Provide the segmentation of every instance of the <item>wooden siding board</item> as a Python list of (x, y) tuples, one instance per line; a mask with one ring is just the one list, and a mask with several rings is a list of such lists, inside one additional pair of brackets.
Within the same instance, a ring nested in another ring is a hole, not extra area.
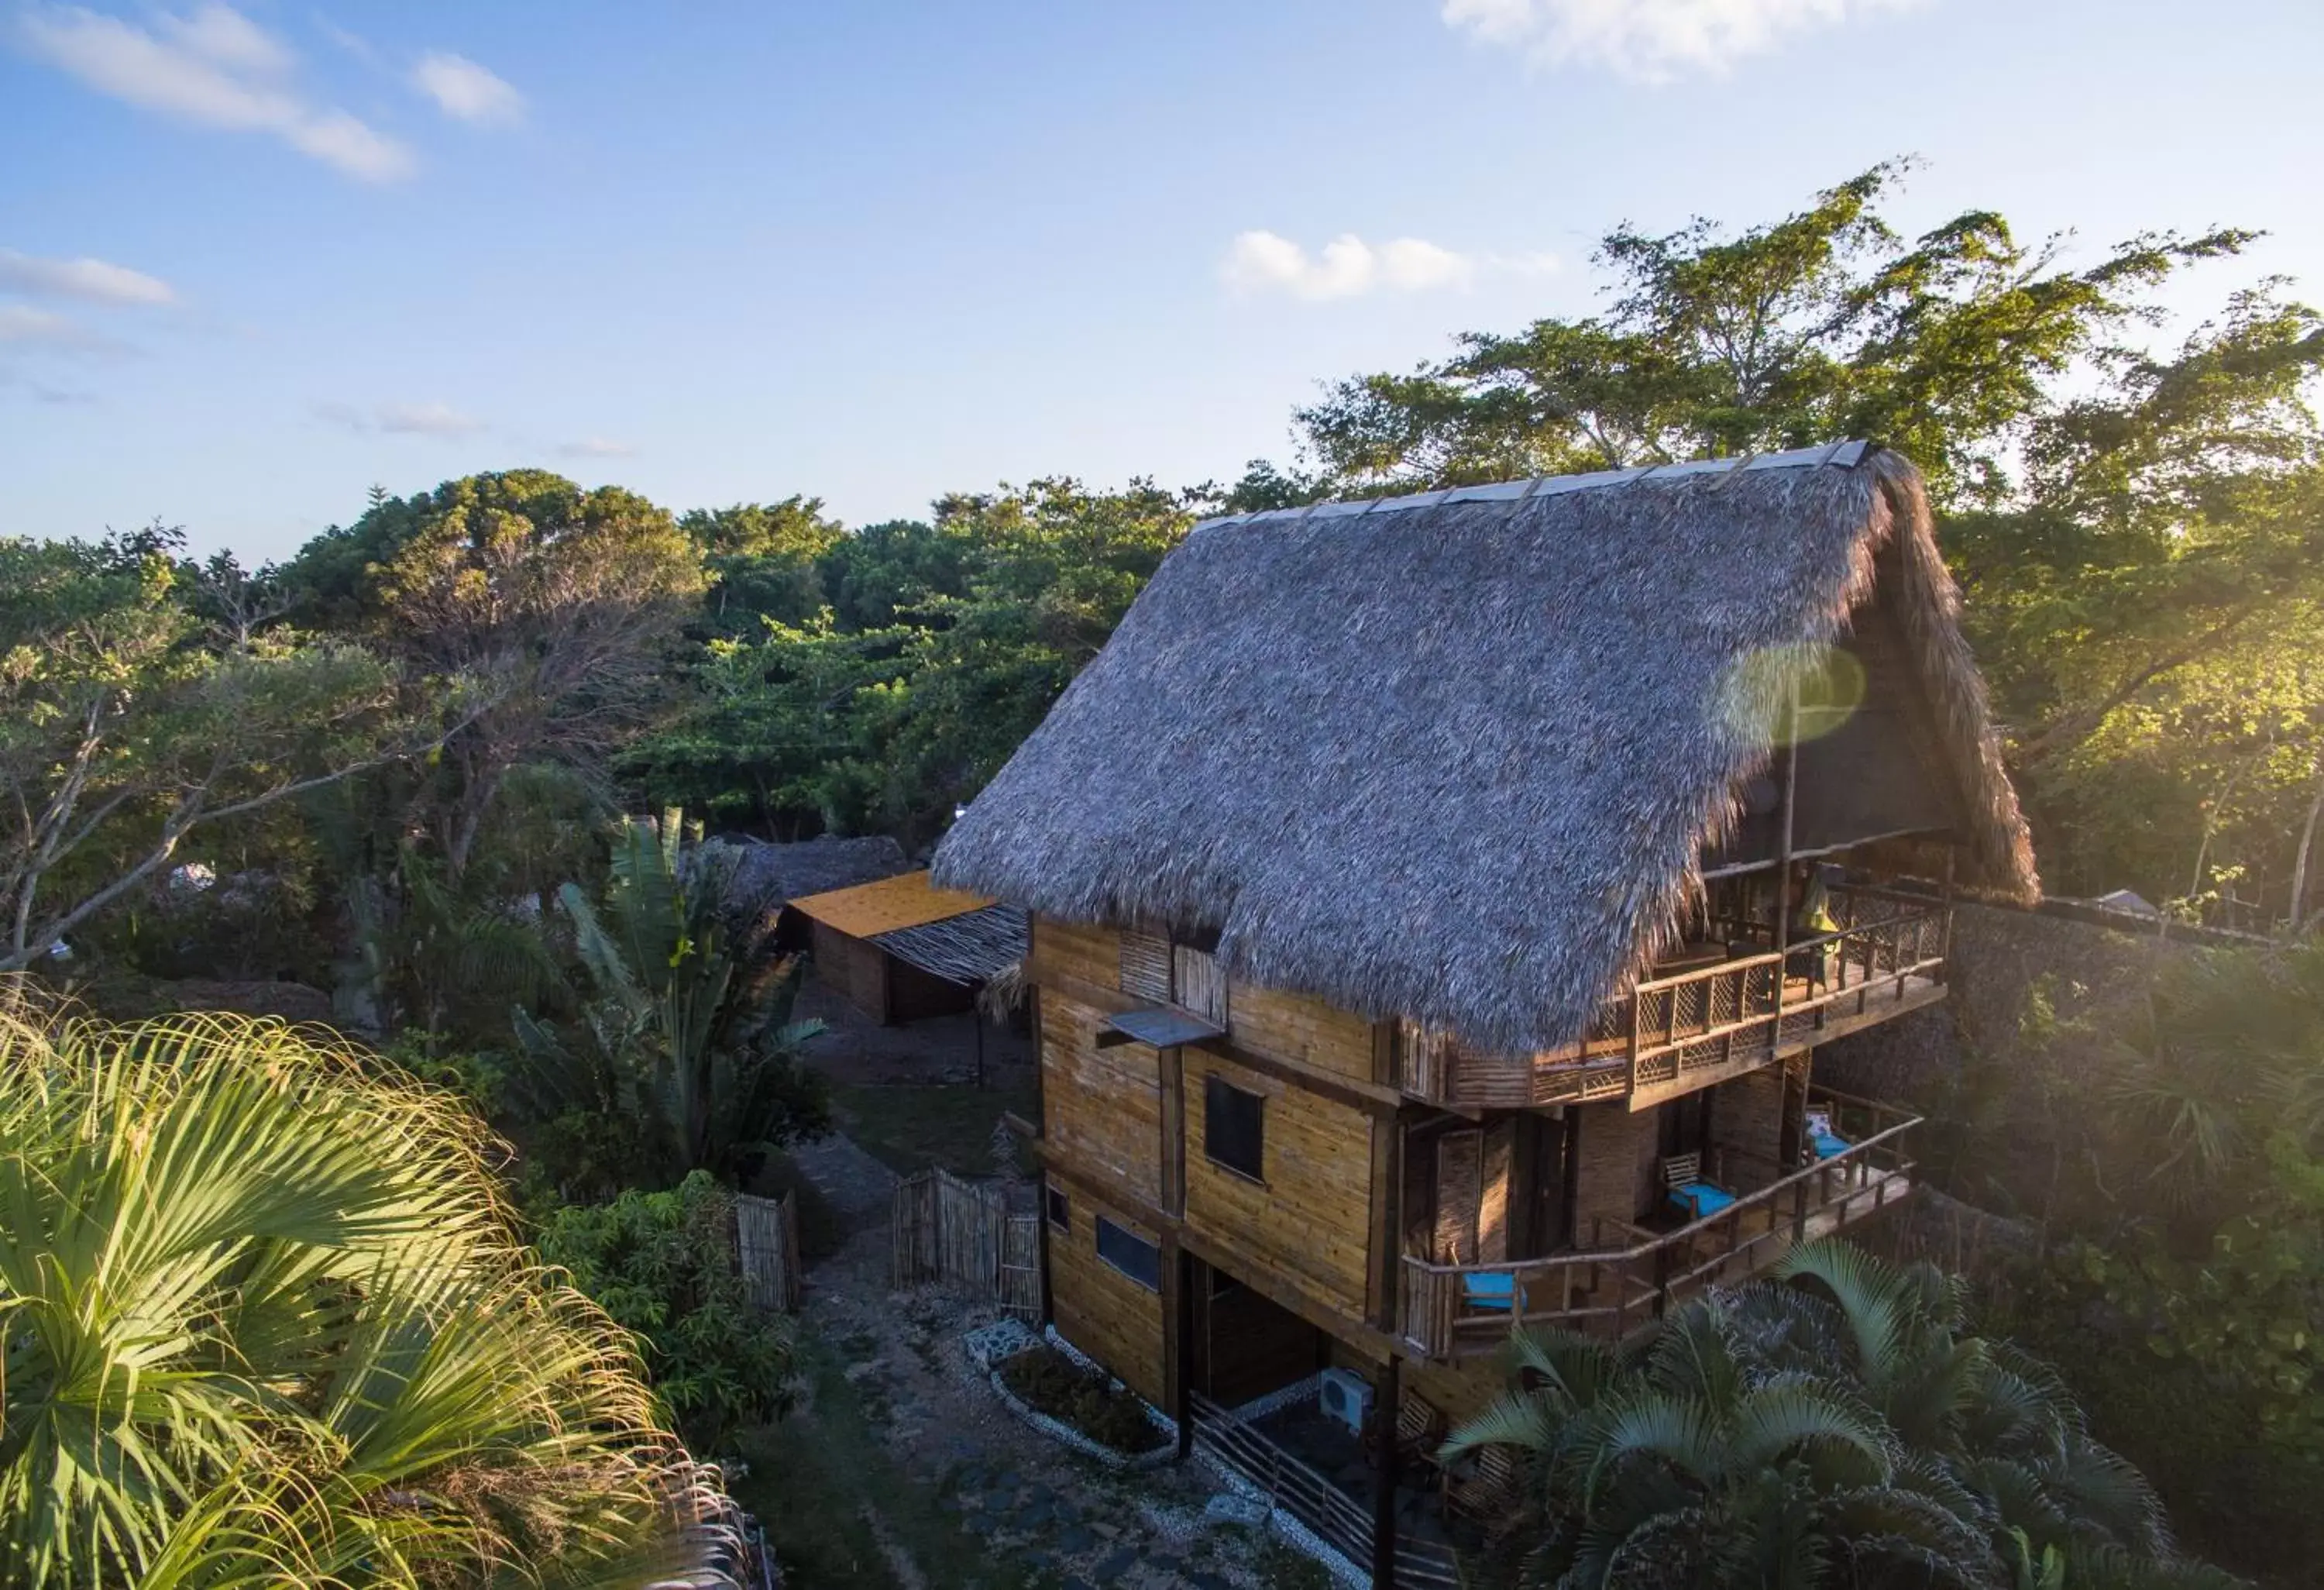
[(1119, 937), (1112, 929), (1064, 921), (1052, 918), (1036, 918), (1026, 972), (1027, 980), (1032, 984), (1053, 985), (1064, 979), (1117, 994), (1121, 990)]
[(1049, 1243), (1050, 1291), (1054, 1320), (1060, 1336), (1104, 1365), (1133, 1391), (1157, 1407), (1166, 1406), (1166, 1318), (1163, 1295), (1144, 1288), (1097, 1257), (1094, 1223), (1101, 1215), (1141, 1238), (1163, 1246), (1163, 1234), (1095, 1197), (1084, 1186), (1068, 1185), (1069, 1231), (1052, 1234)]
[(1373, 1078), (1376, 1060), (1373, 1024), (1310, 996), (1262, 988), (1239, 980), (1228, 979), (1226, 1003), (1230, 1042), (1256, 1056), (1308, 1066), (1368, 1085)]
[(1129, 1192), (1157, 1207), (1164, 1203), (1162, 1164), (1163, 1122), (1159, 1054), (1155, 1049), (1130, 1042), (1100, 1049), (1095, 1041), (1102, 1020), (1100, 1012), (1049, 991), (1040, 1004), (1040, 1050), (1045, 1137), (1064, 1156), (1120, 1181)]
[[(1326, 1099), (1199, 1048), (1185, 1049), (1185, 1223), (1239, 1279), (1250, 1280), (1254, 1270), (1269, 1273), (1312, 1304), (1359, 1327), (1366, 1316), (1373, 1160), (1371, 1119), (1366, 1113)], [(1199, 1151), (1204, 1137), (1205, 1080), (1213, 1074), (1241, 1091), (1264, 1095), (1263, 1184), (1216, 1165)]]

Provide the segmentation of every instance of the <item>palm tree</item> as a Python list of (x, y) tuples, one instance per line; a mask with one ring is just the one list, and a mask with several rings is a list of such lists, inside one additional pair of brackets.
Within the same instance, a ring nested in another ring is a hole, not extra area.
[(577, 1049), (520, 1008), (514, 1014), (518, 1035), (534, 1065), (529, 1079), (535, 1112), (550, 1118), (576, 1112), (637, 1123), (659, 1161), (644, 1173), (674, 1180), (703, 1168), (735, 1185), (747, 1183), (772, 1148), (825, 1128), (828, 1113), (819, 1082), (798, 1061), (799, 1046), (823, 1030), (820, 1022), (790, 1021), (800, 970), (795, 960), (772, 953), (772, 919), (734, 933), (720, 914), (718, 894), (685, 843), (683, 814), (672, 809), (659, 821), (627, 819), (614, 850), (602, 911), (569, 882), (558, 892), (594, 996), (584, 1003), (582, 1026), (588, 1040)]
[(651, 1418), (651, 1398), (629, 1341), (593, 1304), (544, 1271), (510, 1234), (486, 1162), (489, 1140), (449, 1096), (372, 1075), (357, 1054), (277, 1022), (190, 1014), (124, 1028), (72, 1020), (36, 1024), (20, 1003), (0, 1021), (0, 1551), (12, 1584), (105, 1586), (639, 1585), (708, 1563), (698, 1519), (715, 1484)]
[(1481, 1444), (1509, 1444), (1528, 1458), (1526, 1513), (1503, 1532), (1519, 1582), (1581, 1590), (1667, 1585), (1780, 1586), (1898, 1582), (1934, 1587), (1987, 1585), (1985, 1542), (1956, 1514), (1938, 1477), (1898, 1448), (1877, 1414), (1843, 1385), (1798, 1372), (1768, 1373), (1757, 1360), (1743, 1317), (1722, 1303), (1699, 1299), (1617, 1348), (1565, 1332), (1512, 1343), (1518, 1389), (1452, 1436), (1448, 1456)]
[(1697, 1297), (1616, 1347), (1567, 1333), (1513, 1342), (1514, 1390), (1455, 1435), (1447, 1451), (1499, 1443), (1517, 1449), (1530, 1474), (1522, 1511), (1503, 1527), (1500, 1556), (1521, 1582), (1581, 1590), (1613, 1585), (1802, 1586), (2233, 1585), (2231, 1577), (2175, 1558), (2158, 1502), (2136, 1470), (2088, 1436), (2079, 1410), (2048, 1367), (1967, 1332), (1963, 1287), (1931, 1266), (1897, 1267), (1839, 1242), (1801, 1246), (1759, 1282)]

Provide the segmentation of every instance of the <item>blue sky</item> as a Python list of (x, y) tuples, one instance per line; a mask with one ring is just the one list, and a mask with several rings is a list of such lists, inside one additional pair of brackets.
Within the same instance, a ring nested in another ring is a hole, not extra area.
[(2236, 223), (2272, 232), (2249, 262), (2207, 270), (2179, 300), (2191, 313), (2262, 273), (2288, 273), (2324, 298), (2324, 98), (2312, 89), (2324, 5), (2296, 0), (1182, 0), (902, 5), (247, 4), (93, 7), (0, 4), (0, 534), (86, 534), (161, 518), (256, 560), (356, 513), (371, 483), (404, 494), (474, 469), (537, 463), (687, 506), (811, 493), (852, 523), (920, 513), (936, 494), (1067, 472), (1101, 484), (1231, 478), (1252, 456), (1289, 454), (1288, 411), (1324, 378), (1439, 356), (1452, 333), (1590, 307), (1589, 245), (1610, 223), (1767, 219), (1886, 155), (1926, 158), (1895, 213), (1907, 227), (1990, 206), (2029, 232), (2076, 228), (2085, 254), (2138, 228)]

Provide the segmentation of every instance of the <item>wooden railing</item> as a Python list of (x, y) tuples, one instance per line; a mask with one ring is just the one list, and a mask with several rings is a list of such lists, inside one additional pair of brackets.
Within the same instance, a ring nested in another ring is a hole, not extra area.
[[(1258, 1489), (1272, 1507), (1286, 1513), (1361, 1571), (1370, 1571), (1375, 1534), (1370, 1509), (1230, 1410), (1202, 1393), (1188, 1391), (1194, 1446)], [(1462, 1582), (1451, 1548), (1399, 1534), (1395, 1543), (1395, 1584), (1414, 1590), (1451, 1590)]]
[(1401, 1087), (1409, 1096), (1462, 1108), (1524, 1108), (1631, 1096), (1643, 1089), (1676, 1092), (1692, 1075), (1734, 1075), (1813, 1040), (1838, 1018), (1878, 1019), (1884, 1011), (1906, 1009), (1941, 983), (1950, 932), (1950, 908), (1922, 897), (1860, 888), (1833, 893), (1841, 928), (1775, 950), (1748, 954), (1640, 982), (1602, 1009), (1582, 1039), (1563, 1049), (1530, 1056), (1491, 1056), (1471, 1050), (1443, 1035), (1406, 1027), (1402, 1043)]
[[(1818, 1091), (1808, 1106), (1831, 1114), (1836, 1134), (1850, 1141), (1847, 1150), (1739, 1197), (1732, 1206), (1677, 1229), (1659, 1234), (1611, 1219), (1598, 1221), (1587, 1249), (1537, 1259), (1494, 1264), (1438, 1265), (1409, 1255), (1403, 1260), (1399, 1319), (1403, 1334), (1417, 1352), (1442, 1360), (1492, 1352), (1512, 1330), (1551, 1325), (1615, 1336), (1663, 1313), (1672, 1300), (1702, 1286), (1744, 1279), (1809, 1235), (1827, 1234), (1871, 1215), (1909, 1193), (1912, 1165), (1904, 1139), (1922, 1118), (1872, 1101)], [(1491, 1289), (1471, 1287), (1481, 1278), (1493, 1278)]]

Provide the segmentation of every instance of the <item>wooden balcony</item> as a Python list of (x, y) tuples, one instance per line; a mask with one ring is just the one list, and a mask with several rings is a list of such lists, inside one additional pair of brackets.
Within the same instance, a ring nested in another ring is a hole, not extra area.
[(1941, 1000), (1951, 911), (1938, 901), (1873, 889), (1848, 889), (1832, 895), (1839, 929), (1775, 950), (1765, 929), (1747, 923), (1722, 923), (1734, 936), (1664, 963), (1658, 973), (1606, 1005), (1582, 1040), (1533, 1056), (1494, 1056), (1408, 1026), (1401, 1047), (1400, 1086), (1407, 1095), (1458, 1110), (1509, 1109), (1622, 1098), (1637, 1109), (1742, 1074), (1777, 1058)]
[(1621, 1222), (1601, 1221), (1589, 1249), (1520, 1262), (1444, 1266), (1410, 1256), (1402, 1260), (1400, 1330), (1416, 1352), (1443, 1361), (1491, 1354), (1513, 1330), (1554, 1326), (1615, 1337), (1664, 1312), (1672, 1302), (1709, 1285), (1741, 1280), (1770, 1265), (1797, 1243), (1840, 1231), (1910, 1195), (1913, 1166), (1904, 1139), (1922, 1118), (1883, 1104), (1818, 1091), (1809, 1107), (1830, 1112), (1836, 1132), (1850, 1142), (1846, 1150), (1738, 1197), (1735, 1204), (1705, 1218), (1659, 1233)]

